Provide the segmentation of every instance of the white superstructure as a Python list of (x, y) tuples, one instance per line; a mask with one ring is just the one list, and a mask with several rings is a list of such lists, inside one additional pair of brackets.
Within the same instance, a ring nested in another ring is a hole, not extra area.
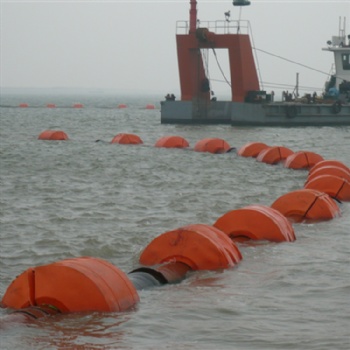
[[(346, 36), (345, 30), (346, 26), (346, 20), (344, 17), (343, 24), (340, 17), (339, 22), (339, 32), (338, 36), (333, 36), (331, 41), (326, 42), (329, 46), (323, 49), (325, 51), (329, 51), (334, 53), (334, 64), (335, 72), (330, 81), (331, 85), (333, 85), (339, 90), (339, 86), (343, 81), (350, 82), (350, 35)], [(332, 79), (333, 77), (333, 84), (332, 83)]]

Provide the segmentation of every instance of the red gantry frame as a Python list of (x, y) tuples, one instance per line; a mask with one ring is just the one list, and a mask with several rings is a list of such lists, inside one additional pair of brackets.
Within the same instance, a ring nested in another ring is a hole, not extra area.
[(239, 102), (243, 102), (249, 91), (255, 91), (259, 90), (259, 82), (251, 45), (249, 35), (237, 33), (218, 34), (210, 32), (208, 28), (197, 27), (197, 15), (196, 0), (190, 0), (190, 21), (188, 34), (176, 34), (178, 60), (181, 95), (181, 100), (190, 101), (196, 99), (209, 101), (211, 96), (208, 77), (206, 76), (200, 49), (227, 49), (229, 57), (230, 75), (231, 95), (232, 101)]

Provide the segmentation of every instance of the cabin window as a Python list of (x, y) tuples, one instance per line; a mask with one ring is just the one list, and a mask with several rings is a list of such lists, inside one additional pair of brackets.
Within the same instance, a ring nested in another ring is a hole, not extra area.
[(342, 61), (343, 69), (346, 70), (350, 70), (350, 54), (342, 54)]

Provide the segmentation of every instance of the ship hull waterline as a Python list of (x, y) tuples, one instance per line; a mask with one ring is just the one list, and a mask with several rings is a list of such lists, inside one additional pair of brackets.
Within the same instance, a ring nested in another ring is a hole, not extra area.
[(332, 104), (314, 104), (275, 102), (273, 103), (260, 104), (243, 102), (220, 101), (201, 103), (195, 103), (192, 101), (161, 101), (161, 124), (227, 124), (235, 126), (284, 126), (288, 127), (299, 126), (346, 126), (350, 125), (350, 105), (346, 104), (339, 107)]

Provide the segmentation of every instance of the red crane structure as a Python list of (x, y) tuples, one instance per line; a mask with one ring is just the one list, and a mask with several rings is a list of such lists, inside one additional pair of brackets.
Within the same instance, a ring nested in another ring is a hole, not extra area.
[[(255, 91), (259, 90), (259, 82), (251, 45), (249, 35), (237, 33), (233, 34), (229, 33), (219, 34), (211, 31), (207, 28), (198, 26), (197, 15), (197, 0), (190, 0), (190, 7), (189, 30), (187, 34), (177, 34), (176, 36), (181, 95), (181, 101), (196, 101), (201, 104), (210, 101), (211, 97), (210, 83), (206, 74), (201, 53), (201, 49), (227, 49), (229, 57), (231, 96), (231, 100), (237, 102), (243, 102), (249, 91)], [(248, 5), (250, 1), (235, 1), (234, 5), (239, 6)]]
[[(197, 17), (197, 0), (190, 0), (189, 21), (178, 21), (176, 28), (176, 42), (181, 96), (177, 102), (174, 94), (167, 94), (161, 104), (161, 123), (184, 124), (230, 124), (236, 126), (317, 126), (350, 125), (350, 67), (349, 63), (350, 51), (349, 37), (345, 37), (345, 23), (338, 36), (329, 41), (327, 51), (334, 51), (336, 72), (332, 76), (320, 98), (316, 98), (318, 93), (313, 92), (314, 100), (309, 93), (301, 98), (296, 94), (289, 94), (287, 99), (283, 90), (282, 101), (274, 100), (274, 90), (268, 93), (264, 90), (256, 55), (253, 55), (252, 36), (249, 21), (240, 20), (242, 7), (250, 4), (250, 0), (233, 0), (233, 6), (239, 7), (239, 20), (230, 20), (230, 11), (224, 12), (225, 18), (220, 20), (210, 21), (200, 21)], [(209, 64), (209, 50), (212, 50), (224, 80), (230, 86), (230, 95), (222, 99), (214, 96)], [(225, 72), (221, 67), (216, 50), (225, 49), (228, 53), (228, 63), (225, 67)], [(286, 84), (276, 84), (277, 89)]]

